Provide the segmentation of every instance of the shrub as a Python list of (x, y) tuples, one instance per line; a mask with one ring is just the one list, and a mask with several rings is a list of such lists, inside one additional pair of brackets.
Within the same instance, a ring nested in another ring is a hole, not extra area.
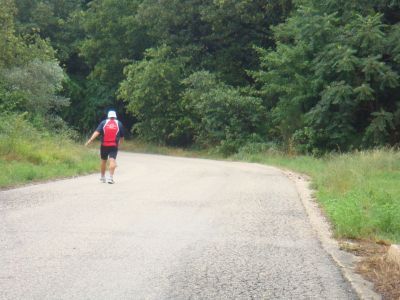
[(216, 146), (223, 153), (227, 155), (235, 152), (248, 141), (255, 140), (260, 141), (265, 132), (265, 110), (259, 98), (241, 95), (240, 91), (221, 82), (212, 74), (206, 71), (203, 71), (194, 73), (183, 81), (186, 87), (183, 96), (185, 104), (192, 113), (192, 119), (195, 134), (194, 138), (196, 143), (205, 146)]

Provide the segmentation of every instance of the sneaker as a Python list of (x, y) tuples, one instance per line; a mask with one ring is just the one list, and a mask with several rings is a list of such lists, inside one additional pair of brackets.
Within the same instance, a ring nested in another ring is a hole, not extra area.
[(107, 179), (107, 183), (110, 184), (114, 184), (114, 181), (112, 177), (111, 177)]
[(100, 180), (102, 183), (106, 183), (106, 178), (105, 177), (101, 177)]

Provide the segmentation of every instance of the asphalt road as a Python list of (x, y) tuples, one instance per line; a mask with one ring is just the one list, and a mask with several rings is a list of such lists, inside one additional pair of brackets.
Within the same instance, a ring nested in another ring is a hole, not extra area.
[(179, 158), (150, 155), (119, 153), (115, 185), (100, 183), (97, 175), (88, 176), (36, 185), (0, 192), (0, 299), (307, 299), (357, 299), (351, 287), (343, 278), (338, 268), (322, 248), (309, 222), (294, 185), (278, 169), (252, 164)]

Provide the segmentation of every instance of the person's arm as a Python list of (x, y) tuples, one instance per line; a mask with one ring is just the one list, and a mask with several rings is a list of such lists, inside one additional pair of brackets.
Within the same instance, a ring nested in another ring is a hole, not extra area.
[(100, 132), (98, 131), (94, 131), (94, 132), (91, 137), (85, 144), (85, 146), (87, 146), (100, 135)]

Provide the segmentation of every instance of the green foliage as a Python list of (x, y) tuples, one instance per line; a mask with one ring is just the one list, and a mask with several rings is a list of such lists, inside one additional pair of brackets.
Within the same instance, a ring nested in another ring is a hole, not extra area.
[[(52, 110), (56, 110), (63, 106), (68, 105), (68, 99), (56, 95), (62, 88), (62, 82), (64, 78), (64, 73), (56, 61), (41, 61), (36, 59), (23, 66), (15, 67), (8, 70), (4, 70), (0, 75), (3, 79), (11, 99), (0, 99), (0, 105), (7, 100), (13, 102), (13, 97), (18, 96), (23, 100), (16, 103), (15, 106), (23, 106), (24, 109), (35, 114), (39, 114), (43, 115)], [(9, 103), (8, 106), (11, 108)]]
[[(32, 0), (16, 0), (18, 12), (16, 16), (16, 30), (23, 35), (35, 33), (48, 40), (56, 50), (56, 56), (61, 62), (69, 76), (63, 83), (63, 96), (70, 99), (71, 105), (62, 108), (62, 115), (71, 125), (84, 131), (91, 130), (103, 115), (107, 108), (114, 105), (115, 93), (118, 83), (122, 78), (122, 65), (121, 60), (126, 56), (118, 56), (121, 51), (129, 52), (131, 44), (122, 47), (123, 41), (128, 42), (126, 32), (133, 24), (125, 24), (125, 28), (119, 31), (124, 37), (118, 36), (118, 22), (127, 23), (123, 15), (127, 15), (132, 12), (125, 10), (127, 2), (120, 6), (121, 1), (92, 1), (86, 5), (90, 1), (72, 0), (58, 0), (54, 1)], [(107, 16), (109, 23), (108, 34), (97, 29), (106, 27), (100, 23), (106, 20)], [(89, 44), (97, 45), (91, 48)], [(112, 51), (106, 52), (107, 49)]]
[(125, 68), (126, 79), (121, 84), (119, 91), (119, 95), (127, 104), (127, 110), (133, 114), (138, 120), (134, 128), (135, 132), (142, 138), (148, 141), (170, 144), (184, 144), (190, 137), (182, 128), (187, 124), (179, 96), (182, 89), (181, 82), (184, 72), (184, 62), (181, 58), (177, 58), (171, 53), (171, 48), (165, 46), (160, 48), (147, 50), (144, 60), (131, 64)]
[(23, 111), (26, 106), (27, 99), (26, 99), (24, 94), (22, 92), (18, 91), (13, 91), (9, 89), (9, 88), (1, 78), (0, 79), (0, 111), (4, 112), (19, 111)]
[(191, 64), (193, 69), (204, 69), (220, 73), (220, 77), (229, 84), (244, 84), (248, 83), (247, 69), (257, 68), (257, 61), (252, 45), (265, 46), (271, 46), (269, 26), (278, 23), (289, 14), (291, 7), (291, 1), (287, 0), (279, 1), (265, 1), (261, 0), (251, 1), (244, 0), (212, 1), (189, 0), (185, 1), (179, 0), (158, 1), (154, 0), (144, 0), (139, 9), (137, 16), (138, 20), (148, 28), (148, 32), (157, 45), (166, 44), (170, 46), (178, 52), (191, 57)]
[[(97, 164), (94, 155), (85, 153), (86, 151), (73, 144), (70, 138), (70, 132), (65, 123), (57, 114), (61, 107), (68, 105), (68, 99), (59, 95), (63, 87), (62, 84), (66, 76), (55, 57), (55, 52), (51, 46), (37, 34), (21, 34), (15, 28), (15, 15), (17, 11), (14, 1), (10, 0), (0, 0), (0, 111), (0, 165), (3, 171), (0, 177), (0, 187), (8, 186), (33, 180), (72, 175), (92, 171)], [(49, 128), (53, 129), (51, 134)]]
[(15, 54), (19, 52), (20, 48), (18, 44), (18, 38), (14, 34), (14, 16), (16, 9), (13, 0), (1, 0), (0, 3), (1, 10), (0, 11), (0, 68), (6, 67), (12, 63), (15, 58)]
[(50, 113), (54, 113), (60, 106), (64, 106), (68, 104), (68, 100), (58, 95), (62, 88), (62, 84), (65, 74), (54, 58), (54, 51), (47, 42), (42, 39), (37, 35), (29, 35), (23, 36), (17, 35), (14, 29), (14, 16), (16, 12), (16, 7), (13, 1), (9, 0), (1, 0), (1, 6), (5, 8), (0, 12), (0, 23), (3, 25), (0, 31), (0, 107), (3, 112), (16, 111), (27, 111), (34, 115), (38, 114), (43, 115)]
[(47, 42), (41, 39), (36, 35), (19, 36), (15, 31), (14, 17), (17, 11), (15, 4), (13, 0), (0, 0), (0, 7), (3, 7), (0, 11), (0, 69), (5, 69), (25, 64), (36, 58), (37, 59), (46, 60), (54, 58), (54, 52)]
[[(256, 69), (258, 63), (253, 48), (254, 44), (265, 47), (272, 45), (269, 26), (280, 22), (290, 13), (291, 1), (205, 1), (193, 0), (189, 1), (173, 0), (164, 1), (144, 0), (95, 0), (91, 1), (69, 0), (46, 1), (42, 0), (15, 0), (16, 4), (10, 12), (16, 15), (17, 22), (16, 29), (18, 33), (31, 35), (36, 34), (48, 39), (53, 47), (57, 50), (56, 55), (66, 69), (70, 78), (64, 84), (64, 96), (70, 99), (72, 105), (62, 110), (62, 114), (71, 124), (84, 130), (91, 129), (108, 107), (116, 107), (122, 112), (125, 108), (122, 103), (116, 101), (116, 92), (120, 83), (124, 78), (123, 69), (126, 65), (145, 60), (146, 49), (169, 47), (176, 57), (185, 61), (182, 72), (188, 74), (203, 69), (209, 70), (230, 84), (241, 85), (247, 84), (251, 79), (246, 73), (246, 69)], [(161, 137), (149, 136), (148, 140), (156, 140), (174, 144), (190, 144), (193, 139), (193, 130), (191, 122), (191, 112), (183, 112), (184, 108), (179, 105), (172, 106), (169, 110), (169, 128), (165, 129)], [(167, 103), (180, 103), (180, 92), (176, 90), (174, 100)], [(128, 109), (130, 114), (129, 121), (137, 122), (137, 115)], [(147, 119), (158, 119), (147, 115)], [(137, 130), (143, 126), (137, 123)], [(158, 128), (163, 127), (159, 122)]]
[(78, 28), (79, 22), (79, 11), (81, 10), (82, 0), (54, 0), (50, 1), (36, 0), (15, 0), (17, 10), (16, 19), (16, 30), (23, 35), (35, 33), (39, 34), (42, 38), (49, 39), (53, 48), (57, 50), (57, 58), (63, 63), (67, 62), (70, 58), (77, 50), (76, 44), (82, 36), (82, 28)]
[(195, 134), (195, 142), (204, 146), (218, 146), (220, 151), (227, 155), (236, 152), (241, 145), (250, 140), (256, 141), (262, 139), (264, 133), (265, 111), (260, 99), (241, 95), (238, 90), (218, 81), (215, 76), (205, 70), (191, 74), (184, 82), (186, 88), (183, 96), (185, 105), (192, 114), (192, 122)]
[(80, 53), (92, 69), (92, 77), (103, 82), (112, 87), (122, 81), (124, 62), (142, 58), (144, 50), (151, 45), (149, 40), (143, 27), (138, 21), (135, 16), (142, 0), (95, 0), (88, 3), (88, 9), (82, 14), (83, 26), (86, 36), (80, 48)]
[[(262, 70), (253, 74), (256, 81), (261, 85), (260, 92), (270, 110), (271, 123), (270, 135), (282, 140), (288, 145), (293, 140), (301, 151), (313, 152), (317, 150), (341, 150), (387, 144), (396, 145), (399, 141), (400, 125), (393, 117), (397, 112), (399, 100), (396, 96), (399, 92), (398, 42), (394, 42), (394, 36), (398, 36), (398, 27), (384, 22), (390, 15), (384, 15), (377, 10), (380, 5), (367, 4), (363, 1), (347, 2), (339, 9), (339, 1), (301, 1), (296, 11), (285, 23), (274, 28), (277, 47), (269, 51), (259, 50)], [(399, 7), (394, 4), (390, 9), (395, 10)]]
[(369, 126), (367, 127), (365, 136), (364, 138), (364, 142), (371, 145), (381, 145), (389, 142), (391, 130), (392, 131), (399, 127), (400, 118), (400, 105), (398, 104), (397, 110), (393, 113), (382, 110), (372, 113), (373, 118)]
[[(284, 146), (285, 150), (320, 154), (327, 151), (342, 151), (385, 145), (397, 146), (400, 142), (399, 100), (400, 48), (400, 2), (392, 0), (355, 1), (335, 0), (314, 1), (310, 0), (251, 1), (245, 0), (165, 0), (89, 0), (0, 0), (3, 8), (0, 14), (0, 107), (6, 110), (54, 113), (61, 92), (72, 104), (61, 109), (61, 114), (69, 123), (83, 131), (91, 130), (108, 108), (115, 107), (127, 125), (134, 123), (136, 132), (143, 140), (174, 145), (190, 145), (217, 146), (227, 153), (235, 151), (245, 144), (272, 141)], [(59, 59), (69, 78), (63, 81), (63, 90), (59, 86), (60, 81), (54, 57)], [(44, 75), (55, 71), (53, 81)], [(40, 74), (35, 80), (25, 80), (29, 77)], [(117, 102), (118, 94), (124, 101)]]
[(110, 90), (110, 88), (97, 79), (85, 80), (71, 75), (64, 83), (64, 95), (70, 99), (71, 105), (63, 110), (61, 114), (66, 121), (75, 128), (79, 129), (80, 133), (92, 132), (102, 118), (103, 119), (107, 112), (107, 108), (116, 106), (111, 105), (114, 101), (114, 90)]
[[(96, 0), (90, 2), (81, 9), (72, 11), (65, 24), (67, 28), (75, 50), (69, 54), (69, 59), (66, 63), (70, 79), (65, 86), (65, 93), (71, 100), (72, 105), (63, 111), (63, 115), (70, 124), (84, 131), (92, 130), (94, 126), (103, 117), (105, 113), (111, 106), (119, 111), (119, 116), (124, 117), (122, 113), (125, 109), (122, 103), (116, 101), (116, 93), (119, 84), (123, 79), (123, 67), (135, 60), (142, 59), (144, 50), (152, 44), (143, 27), (136, 19), (135, 15), (141, 1)], [(63, 47), (70, 48), (70, 44), (65, 40), (60, 40)]]

